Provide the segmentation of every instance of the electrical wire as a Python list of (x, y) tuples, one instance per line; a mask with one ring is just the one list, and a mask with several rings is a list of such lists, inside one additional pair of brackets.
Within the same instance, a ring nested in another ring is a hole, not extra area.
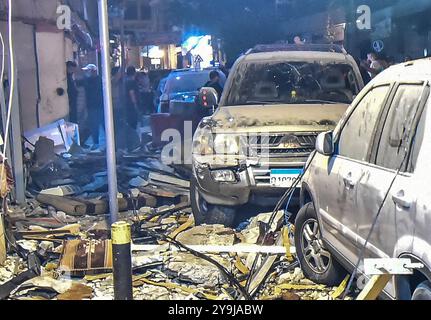
[[(8, 19), (9, 45), (10, 65), (11, 73), (9, 98), (8, 111), (4, 141), (3, 152), (0, 152), (2, 158), (3, 164), (1, 167), (0, 180), (0, 190), (2, 185), (4, 176), (6, 169), (6, 158), (7, 144), (9, 132), (10, 121), (13, 92), (15, 83), (15, 75), (13, 71), (15, 66), (15, 63), (13, 53), (12, 23), (12, 0), (9, 0), (8, 3), (9, 8)], [(3, 37), (0, 32), (1, 43), (2, 45), (2, 56), (1, 81), (0, 85), (3, 87), (3, 81), (5, 66), (5, 45)], [(3, 211), (0, 212), (0, 219), (4, 220), (3, 219), (6, 210), (5, 201), (3, 203)], [(7, 241), (12, 245), (14, 244), (8, 239), (5, 231), (4, 235)], [(6, 177), (6, 184), (8, 183)]]
[[(2, 151), (3, 162), (7, 161), (6, 160), (6, 154), (8, 145), (11, 115), (11, 112), (13, 104), (13, 98), (15, 86), (15, 60), (13, 46), (13, 23), (12, 16), (13, 18), (12, 9), (12, 0), (8, 0), (8, 30), (9, 44), (10, 72), (10, 80), (9, 87), (10, 85), (7, 116), (6, 125), (6, 131), (5, 129), (3, 152)], [(6, 170), (6, 166), (4, 164), (1, 169), (0, 180), (0, 185), (3, 181), (4, 175)]]
[(185, 245), (178, 241), (166, 235), (152, 231), (148, 229), (144, 229), (147, 233), (156, 238), (159, 238), (168, 242), (174, 245), (180, 249), (185, 250), (189, 252), (193, 255), (210, 263), (214, 265), (219, 269), (232, 285), (234, 285), (243, 297), (247, 300), (252, 300), (251, 296), (250, 296), (246, 290), (239, 282), (233, 274), (225, 268), (225, 267), (215, 260), (204, 254), (194, 250)]

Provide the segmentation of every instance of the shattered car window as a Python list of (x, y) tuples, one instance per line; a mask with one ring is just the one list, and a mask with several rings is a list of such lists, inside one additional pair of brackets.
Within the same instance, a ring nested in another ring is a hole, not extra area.
[(227, 106), (263, 104), (341, 103), (350, 104), (357, 93), (357, 85), (352, 67), (346, 64), (327, 64), (303, 62), (249, 62), (239, 65), (231, 87), (224, 104)]

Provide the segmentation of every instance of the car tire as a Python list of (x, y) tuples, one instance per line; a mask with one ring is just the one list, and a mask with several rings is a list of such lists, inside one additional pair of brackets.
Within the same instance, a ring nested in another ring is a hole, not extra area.
[(212, 205), (207, 203), (202, 197), (199, 192), (198, 187), (196, 181), (192, 178), (190, 195), (191, 201), (191, 205), (195, 221), (195, 225), (201, 225), (205, 224), (212, 225), (218, 224), (223, 225), (227, 227), (233, 227), (235, 219), (236, 213), (235, 208), (224, 206)]
[(322, 241), (320, 227), (315, 209), (313, 203), (307, 203), (299, 212), (296, 218), (295, 227), (295, 244), (298, 258), (303, 272), (306, 277), (316, 283), (331, 286), (338, 286), (343, 280), (347, 273), (343, 267), (335, 260), (333, 256), (325, 247)]
[(422, 283), (417, 287), (412, 296), (412, 300), (431, 300), (431, 283), (430, 281), (426, 281)]

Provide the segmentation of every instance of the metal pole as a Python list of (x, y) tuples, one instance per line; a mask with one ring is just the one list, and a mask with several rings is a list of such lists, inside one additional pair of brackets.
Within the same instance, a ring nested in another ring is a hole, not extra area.
[(25, 190), (26, 188), (25, 184), (24, 163), (23, 158), (22, 137), (21, 139), (22, 131), (20, 111), (19, 95), (18, 91), (19, 83), (18, 74), (16, 68), (14, 69), (16, 82), (14, 87), (13, 96), (13, 103), (11, 115), (11, 133), (12, 135), (9, 146), (12, 146), (11, 150), (12, 152), (12, 166), (14, 175), (15, 183), (15, 192), (16, 202), (19, 204), (24, 204), (26, 201)]
[(107, 0), (99, 0), (98, 4), (99, 20), (99, 27), (101, 50), (104, 99), (105, 128), (106, 142), (107, 147), (106, 151), (107, 155), (107, 162), (109, 186), (109, 200), (111, 220), (111, 224), (115, 223), (118, 218), (118, 201), (117, 197), (118, 193), (117, 182), (116, 159), (113, 106), (111, 80), (110, 55), (108, 12)]

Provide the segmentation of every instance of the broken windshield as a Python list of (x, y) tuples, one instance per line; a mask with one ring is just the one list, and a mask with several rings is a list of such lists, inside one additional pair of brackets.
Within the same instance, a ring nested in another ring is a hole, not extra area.
[(232, 80), (232, 84), (227, 94), (227, 98), (224, 105), (229, 106), (241, 105), (272, 104), (320, 104), (341, 103), (350, 104), (353, 100), (354, 96), (358, 93), (358, 83), (353, 68), (347, 64), (327, 64), (303, 62), (246, 62), (239, 65), (237, 71)]

